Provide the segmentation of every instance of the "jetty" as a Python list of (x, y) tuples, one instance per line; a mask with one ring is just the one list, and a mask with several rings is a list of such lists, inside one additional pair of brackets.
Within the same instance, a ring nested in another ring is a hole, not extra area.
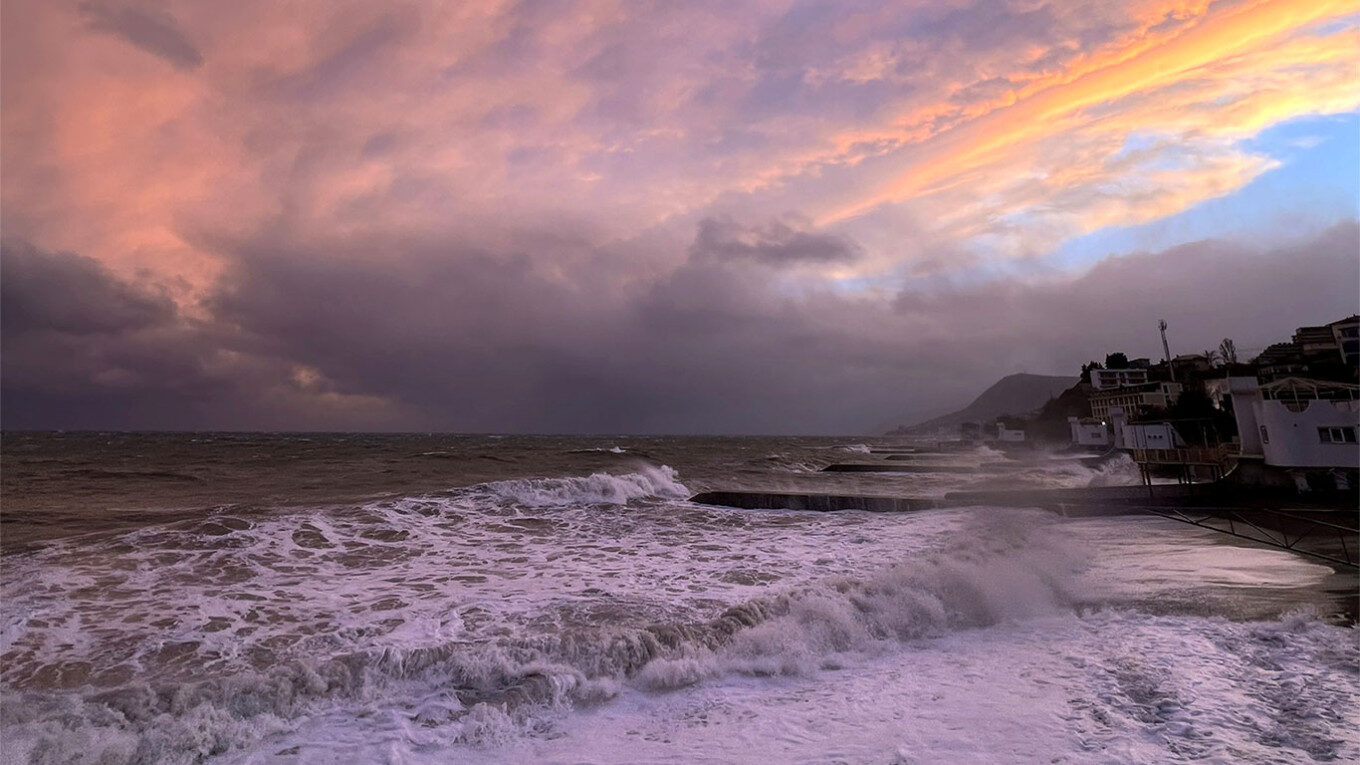
[(692, 502), (752, 510), (785, 510), (827, 512), (852, 511), (895, 513), (945, 508), (981, 506), (1039, 508), (1070, 517), (1087, 517), (1150, 514), (1360, 570), (1360, 525), (1357, 521), (1360, 492), (1347, 490), (1303, 494), (1286, 489), (1216, 482), (1196, 484), (1143, 485), (1031, 490), (955, 491), (939, 497), (914, 497), (749, 491), (707, 491), (692, 496)]
[(947, 464), (932, 464), (928, 465), (891, 463), (841, 463), (829, 465), (823, 468), (821, 472), (882, 473), (979, 473), (979, 467), (971, 465)]

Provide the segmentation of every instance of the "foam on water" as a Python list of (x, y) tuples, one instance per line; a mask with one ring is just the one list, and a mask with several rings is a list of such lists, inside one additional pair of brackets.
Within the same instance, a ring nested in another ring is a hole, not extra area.
[[(342, 629), (321, 640), (276, 651), (267, 664), (217, 661), (213, 680), (192, 680), (162, 665), (163, 683), (122, 685), (100, 694), (11, 697), (10, 739), (28, 745), (30, 754), (54, 758), (187, 759), (250, 744), (255, 738), (285, 731), (304, 718), (338, 708), (365, 718), (375, 709), (403, 717), (410, 726), (439, 728), (406, 741), (408, 745), (435, 737), (446, 746), (504, 740), (511, 720), (517, 736), (533, 732), (543, 710), (598, 702), (616, 695), (626, 682), (652, 690), (672, 689), (731, 674), (755, 676), (812, 674), (908, 640), (1054, 610), (1065, 599), (1058, 581), (1074, 565), (1030, 532), (1044, 526), (1033, 513), (985, 521), (956, 513), (936, 515), (963, 535), (920, 559), (888, 565), (868, 563), (862, 576), (787, 577), (791, 585), (771, 591), (753, 589), (749, 582), (699, 575), (710, 612), (696, 605), (663, 621), (630, 621), (623, 612), (572, 621), (549, 589), (530, 604), (511, 605), (496, 614), (496, 628), (475, 640), (438, 638), (368, 623), (369, 630)], [(280, 637), (322, 617), (283, 619), (264, 641), (248, 634), (245, 646), (274, 645)], [(815, 565), (828, 551), (824, 539), (817, 549), (785, 547), (798, 563)], [(160, 653), (125, 659), (139, 664), (140, 676), (155, 678)], [(533, 617), (519, 620), (519, 629), (505, 632), (518, 615), (552, 619), (552, 629), (540, 630)], [(647, 600), (634, 592), (628, 611), (646, 610)], [(586, 602), (586, 609), (614, 607), (606, 598)], [(843, 516), (808, 516), (800, 518), (814, 525)], [(930, 537), (930, 524), (920, 525), (918, 539)], [(853, 542), (874, 549), (869, 538), (855, 537)], [(99, 646), (85, 645), (81, 651), (96, 656)], [(183, 655), (203, 655), (197, 645)], [(744, 600), (743, 589), (761, 596)], [(513, 588), (502, 593), (513, 604)], [(504, 492), (483, 487), (487, 496)]]
[(773, 679), (736, 677), (663, 695), (630, 686), (614, 703), (563, 718), (554, 738), (519, 737), (465, 751), (467, 761), (685, 762), (700, 756), (714, 762), (778, 762), (821, 761), (922, 763), (1065, 762), (1121, 763), (1190, 760), (1241, 762), (1353, 761), (1360, 753), (1353, 731), (1360, 725), (1354, 683), (1357, 649), (1355, 633), (1301, 615), (1259, 624), (1190, 617), (1159, 617), (1109, 610), (1012, 621), (991, 628), (947, 633), (812, 676), (796, 675)]
[[(438, 493), (339, 507), (250, 515), (226, 513), (117, 534), (70, 539), (8, 558), (3, 574), (4, 754), (15, 761), (190, 762), (211, 756), (247, 761), (688, 760), (697, 752), (715, 760), (985, 761), (997, 759), (1155, 760), (1181, 756), (1270, 759), (1352, 756), (1356, 749), (1345, 733), (1356, 720), (1355, 632), (1305, 615), (1242, 625), (1199, 613), (1195, 603), (1248, 583), (1289, 589), (1314, 585), (1329, 571), (1281, 552), (1225, 547), (1159, 519), (1067, 520), (1036, 511), (968, 508), (907, 514), (755, 512), (694, 505), (674, 469), (640, 465), (628, 473), (496, 481)], [(1062, 465), (1044, 480), (1078, 480)], [(1158, 613), (1157, 603), (1185, 603), (1181, 613)]]
[[(10, 740), (67, 741), (54, 752), (98, 751), (88, 732), (112, 724), (139, 747), (213, 708), (234, 722), (221, 728), (224, 741), (238, 741), (244, 719), (292, 719), (310, 705), (378, 693), (396, 678), (405, 683), (414, 666), (440, 665), (473, 697), (544, 692), (540, 685), (567, 682), (574, 696), (595, 694), (585, 675), (612, 675), (660, 649), (644, 627), (657, 622), (711, 636), (726, 630), (723, 613), (778, 584), (796, 585), (846, 570), (841, 557), (850, 551), (867, 554), (866, 567), (896, 542), (903, 549), (928, 543), (951, 527), (949, 521), (872, 532), (855, 516), (756, 514), (690, 505), (674, 471), (661, 466), (627, 474), (503, 481), (427, 496), (271, 516), (222, 515), (101, 538), (72, 539), (7, 561), (3, 592), (6, 605), (4, 682), (31, 713), (10, 722)], [(54, 699), (80, 710), (82, 734), (66, 739), (48, 732)], [(193, 743), (187, 733), (173, 738), (193, 754), (218, 745)], [(174, 757), (173, 746), (157, 744), (158, 756)], [(127, 742), (110, 744), (115, 761)], [(601, 639), (598, 628), (618, 632)]]

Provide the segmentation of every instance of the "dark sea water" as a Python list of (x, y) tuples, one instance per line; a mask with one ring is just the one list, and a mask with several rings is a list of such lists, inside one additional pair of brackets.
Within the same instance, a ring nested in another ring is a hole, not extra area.
[(1360, 760), (1360, 644), (1355, 627), (1338, 617), (1355, 582), (1306, 559), (1153, 517), (1069, 519), (1034, 510), (975, 507), (892, 514), (734, 510), (689, 502), (699, 490), (738, 489), (934, 497), (955, 489), (1108, 485), (1137, 480), (1126, 461), (1093, 470), (1068, 461), (990, 472), (1005, 456), (982, 448), (942, 459), (981, 472), (819, 473), (828, 463), (877, 459), (868, 450), (902, 444), (885, 439), (554, 437), (414, 435), (4, 434), (3, 440), (0, 570), (0, 759), (6, 762), (691, 762), (1284, 762)]

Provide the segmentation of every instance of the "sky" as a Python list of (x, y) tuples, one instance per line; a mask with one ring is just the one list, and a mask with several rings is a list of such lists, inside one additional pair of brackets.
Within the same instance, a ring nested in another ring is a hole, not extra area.
[(0, 15), (0, 424), (6, 428), (641, 433), (856, 433), (957, 408), (1006, 373), (1076, 374), (1081, 363), (1114, 351), (1159, 358), (1158, 319), (1167, 319), (1172, 353), (1199, 352), (1230, 336), (1244, 355), (1360, 308), (1360, 2), (1242, 0), (795, 2), (206, 3), (6, 0)]

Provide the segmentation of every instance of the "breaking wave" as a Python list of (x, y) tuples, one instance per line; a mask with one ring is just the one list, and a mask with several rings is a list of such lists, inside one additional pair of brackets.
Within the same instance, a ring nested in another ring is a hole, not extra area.
[(762, 460), (752, 460), (753, 464), (757, 465), (759, 470), (770, 470), (787, 473), (816, 473), (826, 466), (827, 462), (795, 457), (782, 453), (768, 454)]
[(641, 467), (637, 472), (622, 474), (598, 473), (583, 477), (541, 478), (514, 479), (480, 484), (451, 492), (451, 494), (477, 498), (496, 503), (507, 503), (527, 509), (542, 509), (589, 505), (622, 505), (632, 501), (644, 499), (684, 499), (692, 493), (679, 479), (677, 471), (667, 465)]
[[(1073, 600), (1067, 584), (1081, 560), (1040, 532), (1046, 523), (1033, 513), (1002, 513), (980, 521), (940, 553), (891, 565), (861, 577), (837, 577), (734, 605), (712, 618), (632, 628), (597, 623), (536, 636), (508, 637), (471, 643), (458, 640), (423, 646), (389, 645), (324, 657), (303, 656), (198, 682), (137, 683), (93, 693), (9, 692), (2, 722), (13, 751), (35, 762), (187, 762), (248, 747), (263, 737), (294, 730), (303, 718), (320, 710), (378, 706), (400, 710), (413, 726), (440, 726), (449, 742), (481, 742), (530, 725), (540, 710), (606, 702), (626, 686), (662, 692), (727, 674), (759, 676), (815, 673), (909, 641), (1064, 610)], [(637, 475), (490, 483), (480, 488), (549, 506), (586, 500), (617, 504), (627, 497), (682, 493), (671, 470)]]
[[(1355, 633), (1302, 615), (1271, 624), (1152, 615), (1110, 575), (1111, 559), (1094, 541), (1126, 536), (1129, 525), (1081, 527), (1043, 512), (977, 508), (901, 514), (746, 512), (687, 503), (690, 491), (671, 467), (647, 464), (630, 451), (614, 473), (505, 480), (351, 506), (253, 514), (228, 510), (7, 557), (0, 628), (5, 688), (0, 699), (1, 760), (41, 762), (196, 762), (211, 757), (264, 759), (316, 752), (347, 731), (373, 749), (364, 759), (469, 759), (474, 747), (547, 741), (571, 710), (610, 702), (621, 720), (637, 698), (664, 705), (693, 685), (754, 688), (752, 704), (777, 705), (790, 682), (834, 683), (827, 670), (877, 677), (884, 666), (901, 668), (903, 690), (932, 665), (933, 680), (976, 689), (978, 676), (959, 667), (960, 645), (1002, 668), (990, 679), (1004, 686), (1039, 657), (1053, 666), (1001, 690), (1028, 701), (1042, 684), (1082, 744), (1058, 744), (1078, 760), (1122, 751), (1146, 762), (1180, 753), (1228, 758), (1239, 746), (1268, 746), (1272, 755), (1346, 759), (1341, 732), (1354, 720)], [(1093, 469), (1074, 463), (1036, 468), (1034, 481), (1079, 486), (1122, 481), (1133, 466), (1124, 457)], [(740, 466), (798, 470), (798, 456), (759, 448), (733, 459)], [(1197, 685), (1227, 668), (1244, 695), (1227, 702)], [(1139, 591), (1151, 580), (1183, 588), (1184, 576), (1146, 575), (1145, 557), (1168, 549), (1151, 541), (1135, 568)], [(978, 706), (959, 703), (946, 720), (971, 719)], [(1205, 711), (1220, 717), (1201, 736)]]

